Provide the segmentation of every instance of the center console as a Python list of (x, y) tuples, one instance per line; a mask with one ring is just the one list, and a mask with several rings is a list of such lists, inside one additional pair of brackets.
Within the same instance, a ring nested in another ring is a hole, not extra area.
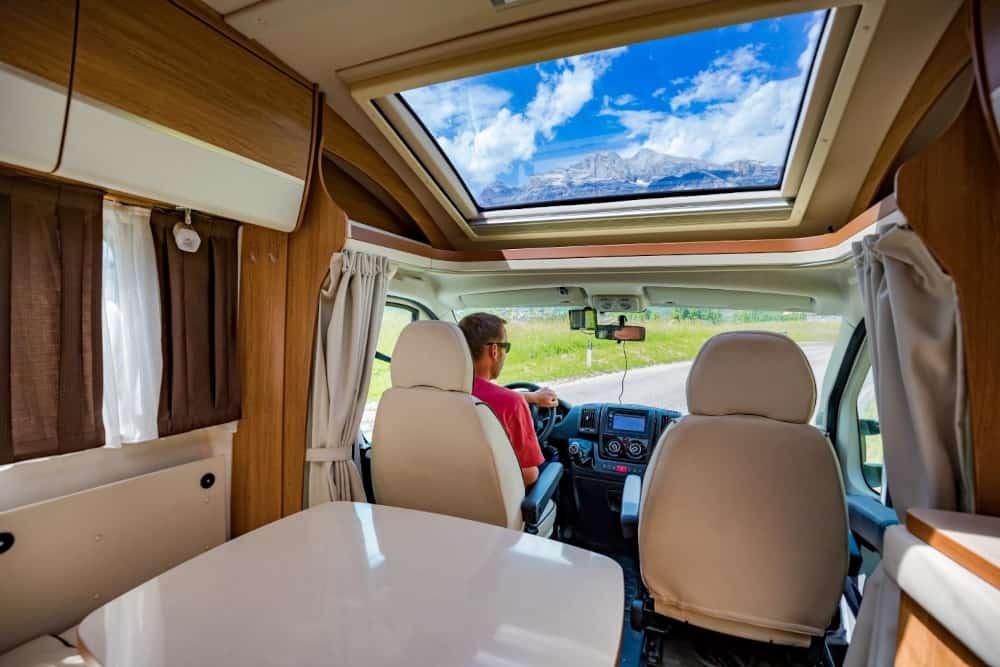
[(569, 452), (572, 460), (583, 471), (588, 470), (623, 477), (629, 474), (642, 474), (649, 460), (652, 449), (660, 435), (673, 420), (679, 417), (679, 413), (639, 405), (588, 405), (581, 408), (578, 437), (569, 439)]
[(630, 473), (643, 476), (657, 442), (672, 422), (681, 417), (679, 412), (639, 405), (588, 404), (574, 408), (558, 428), (557, 438), (566, 438), (570, 463), (568, 472), (572, 481), (573, 527), (577, 538), (597, 544), (608, 544), (622, 539), (619, 518), (624, 480)]

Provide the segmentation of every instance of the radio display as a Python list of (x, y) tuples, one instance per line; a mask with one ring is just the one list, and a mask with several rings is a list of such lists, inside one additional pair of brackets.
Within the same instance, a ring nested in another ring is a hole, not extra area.
[(646, 428), (646, 417), (643, 415), (639, 415), (623, 413), (613, 413), (611, 426), (612, 430), (620, 431), (639, 432), (645, 432)]

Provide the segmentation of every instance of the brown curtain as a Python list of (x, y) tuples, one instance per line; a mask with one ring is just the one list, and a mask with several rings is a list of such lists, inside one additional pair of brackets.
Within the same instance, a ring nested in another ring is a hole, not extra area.
[(0, 172), (0, 375), (0, 464), (103, 446), (102, 404), (101, 276), (102, 268), (102, 192)]
[(182, 252), (175, 244), (173, 226), (184, 221), (184, 212), (153, 210), (151, 221), (160, 287), (162, 324), (163, 370), (158, 417), (159, 435), (164, 436), (235, 420), (240, 417), (240, 386), (237, 351), (238, 223), (196, 213), (192, 213), (192, 224), (202, 239), (199, 249), (195, 253)]

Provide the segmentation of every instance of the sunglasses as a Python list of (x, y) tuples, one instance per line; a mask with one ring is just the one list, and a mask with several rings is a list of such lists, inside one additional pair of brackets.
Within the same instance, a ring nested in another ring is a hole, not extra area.
[(491, 342), (487, 345), (496, 345), (501, 348), (506, 352), (504, 353), (509, 353), (511, 349), (511, 342), (507, 341), (508, 342)]

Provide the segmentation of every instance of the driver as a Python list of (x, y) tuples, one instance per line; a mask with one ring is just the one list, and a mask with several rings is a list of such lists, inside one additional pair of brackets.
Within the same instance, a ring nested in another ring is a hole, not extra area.
[(552, 389), (542, 388), (534, 392), (516, 392), (493, 382), (500, 374), (511, 345), (507, 338), (504, 319), (488, 313), (474, 313), (463, 318), (459, 323), (467, 341), (473, 359), (475, 375), (472, 394), (489, 406), (504, 427), (520, 466), (525, 486), (530, 487), (538, 478), (540, 465), (545, 461), (536, 435), (528, 403), (551, 409), (558, 405), (557, 395)]

